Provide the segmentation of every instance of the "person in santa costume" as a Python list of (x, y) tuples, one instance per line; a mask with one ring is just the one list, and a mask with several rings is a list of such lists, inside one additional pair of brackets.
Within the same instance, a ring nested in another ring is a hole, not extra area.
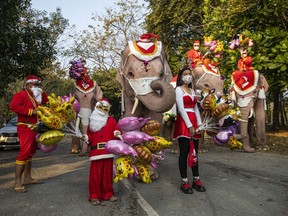
[(188, 50), (187, 56), (188, 54), (188, 61), (192, 70), (193, 69), (198, 65), (201, 64), (203, 64), (203, 60), (202, 53), (200, 51), (200, 42), (199, 40), (195, 40), (193, 44), (193, 48), (189, 51)]
[(240, 50), (241, 54), (241, 56), (239, 60), (238, 61), (238, 65), (237, 63), (238, 70), (234, 71), (233, 74), (234, 75), (239, 78), (236, 80), (235, 80), (239, 86), (243, 89), (249, 84), (249, 75), (253, 74), (252, 60), (252, 56), (248, 56), (248, 52), (246, 48), (244, 48)]
[(104, 98), (97, 102), (95, 107), (89, 118), (89, 126), (87, 132), (87, 136), (83, 136), (84, 141), (87, 142), (90, 147), (90, 151), (89, 158), (91, 162), (90, 164), (89, 183), (89, 200), (92, 205), (100, 205), (102, 200), (108, 200), (114, 202), (118, 200), (117, 196), (115, 196), (113, 189), (113, 162), (114, 154), (109, 153), (105, 148), (105, 144), (110, 140), (115, 139), (122, 133), (118, 130), (118, 125), (116, 120), (113, 117), (109, 116), (109, 112), (111, 105), (107, 99)]
[[(180, 174), (182, 179), (180, 188), (184, 193), (189, 194), (193, 194), (193, 188), (197, 191), (202, 192), (206, 191), (205, 187), (201, 183), (199, 175), (199, 168), (197, 155), (198, 151), (199, 140), (201, 137), (201, 133), (197, 130), (199, 125), (202, 124), (200, 113), (197, 104), (197, 99), (194, 91), (192, 88), (192, 72), (190, 68), (185, 67), (179, 71), (175, 89), (176, 93), (177, 116), (174, 129), (173, 140), (178, 139), (180, 153), (179, 156), (179, 166)], [(187, 173), (187, 161), (188, 165), (192, 169), (193, 177), (192, 187), (189, 183)]]
[[(42, 104), (46, 104), (48, 101), (47, 95), (43, 91), (41, 87), (41, 79), (33, 75), (28, 75), (23, 89), (14, 95), (10, 104), (10, 109), (17, 114), (18, 118), (18, 122), (17, 131), (20, 144), (20, 148), (19, 153), (16, 159), (15, 172), (15, 181), (13, 187), (12, 186), (13, 191), (22, 193), (27, 191), (24, 185), (29, 184), (35, 184), (44, 183), (40, 180), (33, 179), (31, 175), (32, 156), (36, 153), (37, 147), (36, 137), (37, 133), (36, 131), (32, 130), (33, 125), (34, 125), (38, 122), (37, 113), (37, 107)], [(24, 178), (22, 184), (22, 177), (24, 173)]]

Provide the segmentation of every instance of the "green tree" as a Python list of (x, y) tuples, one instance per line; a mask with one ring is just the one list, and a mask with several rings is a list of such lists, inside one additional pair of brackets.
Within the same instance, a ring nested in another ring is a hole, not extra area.
[(172, 71), (178, 71), (181, 66), (183, 58), (186, 60), (187, 55), (186, 54), (188, 50), (192, 48), (193, 42), (195, 39), (199, 39), (203, 37), (202, 24), (203, 17), (201, 8), (203, 3), (199, 0), (153, 0), (146, 0), (149, 4), (148, 9), (149, 7), (150, 12), (146, 18), (146, 27), (148, 31), (158, 35), (163, 43), (165, 47), (165, 51)]
[(41, 69), (51, 66), (56, 57), (56, 45), (59, 38), (68, 24), (68, 21), (62, 17), (60, 9), (53, 13), (47, 16), (47, 12), (32, 10), (30, 0), (17, 0), (13, 1), (7, 0), (2, 0), (0, 3), (0, 27), (2, 31), (0, 37), (0, 80), (0, 90), (2, 94), (7, 84), (14, 81), (18, 78), (23, 79), (29, 74), (41, 75), (40, 73)]
[[(52, 68), (52, 63), (55, 60), (57, 52), (57, 43), (63, 32), (68, 27), (68, 21), (62, 17), (60, 9), (48, 15), (46, 11), (39, 11), (31, 9), (31, 0), (17, 0), (13, 1), (7, 0), (2, 0), (0, 3), (0, 26), (1, 30), (0, 39), (0, 97), (1, 110), (0, 117), (0, 122), (13, 114), (9, 110), (9, 104), (14, 93), (22, 89), (24, 78), (29, 74), (33, 74), (42, 77), (49, 75), (50, 77), (50, 73), (42, 74), (42, 69)], [(57, 71), (55, 80), (59, 81), (59, 76), (65, 77), (62, 72), (62, 76), (58, 69)], [(43, 85), (46, 85), (45, 80)], [(51, 69), (50, 72), (55, 71)]]

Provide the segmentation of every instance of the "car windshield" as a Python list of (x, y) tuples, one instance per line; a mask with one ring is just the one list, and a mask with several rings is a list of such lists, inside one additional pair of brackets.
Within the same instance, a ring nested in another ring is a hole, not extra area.
[(17, 117), (15, 117), (11, 119), (6, 125), (7, 126), (17, 126), (18, 121)]

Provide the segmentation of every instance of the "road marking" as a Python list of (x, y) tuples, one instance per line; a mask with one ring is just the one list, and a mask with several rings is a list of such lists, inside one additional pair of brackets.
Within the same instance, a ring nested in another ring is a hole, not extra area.
[[(142, 208), (147, 214), (147, 215), (152, 216), (159, 216), (159, 215), (146, 201), (140, 194), (136, 189), (134, 189), (138, 197), (138, 200), (137, 200), (139, 204)], [(123, 182), (125, 187), (129, 190), (131, 190), (132, 186), (127, 179), (123, 179), (122, 182)]]

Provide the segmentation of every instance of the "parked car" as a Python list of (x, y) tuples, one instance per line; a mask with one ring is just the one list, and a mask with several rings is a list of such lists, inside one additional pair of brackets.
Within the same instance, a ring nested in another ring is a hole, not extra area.
[(20, 146), (17, 131), (17, 126), (18, 118), (16, 117), (14, 117), (6, 124), (0, 129), (0, 150), (2, 150), (5, 148), (17, 147), (18, 149)]

